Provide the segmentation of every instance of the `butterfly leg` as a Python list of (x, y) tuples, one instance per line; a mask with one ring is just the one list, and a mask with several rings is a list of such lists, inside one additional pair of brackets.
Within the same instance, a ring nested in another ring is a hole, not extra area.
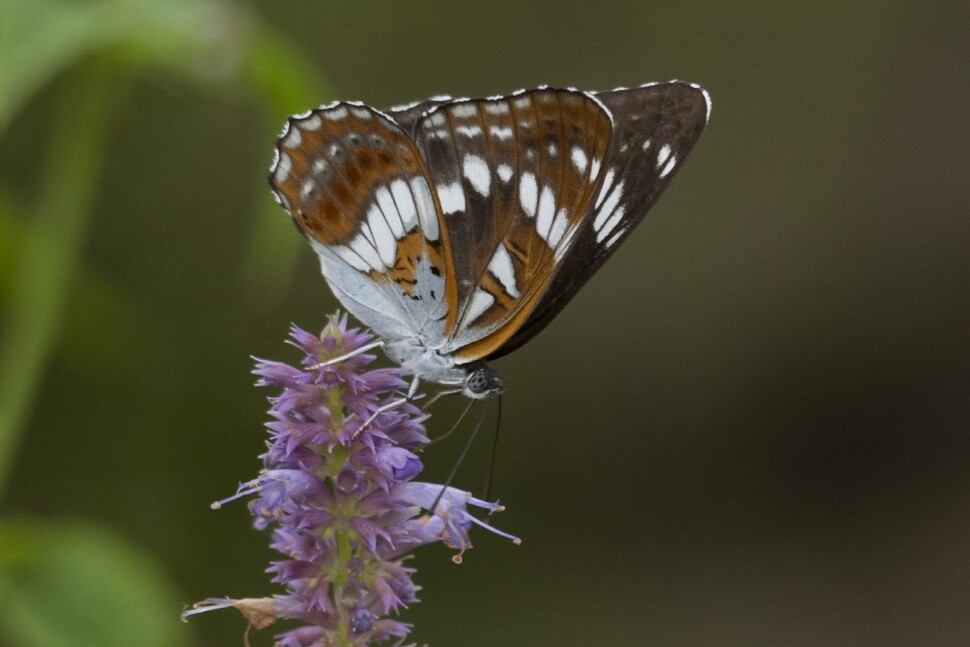
[(421, 407), (422, 411), (426, 411), (435, 403), (440, 399), (447, 396), (459, 394), (463, 393), (463, 389), (455, 389), (451, 390), (440, 391), (436, 394)]
[(406, 396), (393, 401), (377, 409), (357, 430), (352, 437), (353, 440), (372, 423), (381, 414), (413, 400), (420, 396), (416, 395), (418, 387), (420, 383), (420, 378), (415, 376), (410, 385)]
[(340, 362), (360, 355), (375, 348), (381, 347), (385, 344), (383, 340), (379, 340), (365, 345), (351, 352), (314, 365), (309, 367), (309, 370), (313, 370), (322, 368), (336, 364)]

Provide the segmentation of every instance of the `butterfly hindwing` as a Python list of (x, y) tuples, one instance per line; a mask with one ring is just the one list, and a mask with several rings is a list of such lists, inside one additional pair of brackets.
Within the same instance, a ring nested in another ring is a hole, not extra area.
[(278, 157), (269, 177), (275, 193), (320, 257), (323, 273), (341, 302), (356, 316), (384, 337), (408, 337), (419, 333), (431, 338), (443, 338), (455, 297), (452, 264), (447, 239), (425, 165), (411, 138), (389, 117), (363, 104), (339, 103), (291, 119), (278, 141)]
[(529, 317), (501, 347), (488, 356), (493, 359), (515, 350), (544, 328), (562, 309), (631, 232), (657, 200), (701, 135), (709, 116), (710, 102), (707, 93), (696, 85), (675, 81), (634, 88), (592, 93), (611, 113), (613, 126), (610, 151), (603, 170), (595, 201), (586, 216), (573, 248), (564, 258), (550, 285)]

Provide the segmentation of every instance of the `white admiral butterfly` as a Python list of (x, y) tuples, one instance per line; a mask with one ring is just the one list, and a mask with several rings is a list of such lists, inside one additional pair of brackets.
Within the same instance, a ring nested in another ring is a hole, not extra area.
[(546, 326), (625, 239), (659, 197), (700, 136), (710, 115), (710, 96), (697, 85), (676, 81), (601, 92), (541, 88), (482, 99), (436, 98), (384, 111), (356, 102), (338, 102), (290, 118), (279, 139), (269, 181), (276, 196), (321, 259), (322, 273), (345, 308), (380, 335), (387, 356), (415, 375), (408, 397), (414, 396), (420, 379), (458, 388), (471, 398), (485, 398), (503, 391), (497, 374), (484, 363), (517, 349)]

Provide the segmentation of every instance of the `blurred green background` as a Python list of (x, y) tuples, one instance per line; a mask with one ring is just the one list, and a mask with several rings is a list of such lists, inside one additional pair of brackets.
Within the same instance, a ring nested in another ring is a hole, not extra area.
[[(281, 343), (291, 322), (316, 330), (336, 308), (310, 252), (270, 196), (265, 180), (276, 134), (288, 115), (341, 97), (386, 106), (441, 93), (478, 96), (545, 84), (601, 89), (680, 77), (706, 86), (715, 101), (709, 128), (671, 188), (627, 244), (542, 336), (497, 365), (508, 385), (493, 491), (509, 508), (493, 521), (525, 539), (521, 547), (482, 533), (460, 567), (438, 546), (416, 553), (423, 602), (406, 613), (415, 640), (436, 645), (970, 645), (970, 119), (970, 13), (965, 2), (502, 2), (215, 2), (208, 0), (0, 0), (0, 637), (0, 646), (241, 646), (244, 621), (232, 611), (177, 622), (183, 604), (211, 596), (257, 597), (277, 592), (263, 571), (272, 556), (241, 503), (213, 512), (207, 506), (258, 472), (268, 391), (252, 388), (251, 355), (295, 362), (297, 353)], [(426, 453), (427, 479), (443, 479), (461, 446), (460, 434)], [(489, 442), (478, 443), (457, 484), (481, 491)], [(429, 425), (432, 435), (449, 428), (461, 403), (442, 403)], [(250, 637), (255, 646), (272, 644), (270, 628)]]

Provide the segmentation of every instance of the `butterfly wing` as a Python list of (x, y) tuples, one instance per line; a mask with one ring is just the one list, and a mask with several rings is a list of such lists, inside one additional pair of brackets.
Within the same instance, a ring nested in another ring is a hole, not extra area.
[(428, 112), (434, 108), (443, 104), (455, 101), (453, 97), (442, 95), (393, 107), (384, 111), (389, 116), (399, 125), (406, 134), (413, 137), (416, 123), (422, 117)]
[(433, 99), (383, 113), (359, 103), (339, 103), (291, 118), (279, 141), (270, 181), (276, 195), (320, 257), (324, 275), (344, 307), (385, 338), (417, 337), (430, 349), (464, 363), (509, 353), (543, 329), (624, 239), (654, 203), (703, 130), (709, 108), (706, 92), (690, 84), (676, 82), (598, 93), (541, 88), (508, 96), (474, 100)]
[(320, 258), (323, 273), (338, 299), (350, 312), (385, 338), (420, 336), (443, 341), (445, 329), (453, 324), (455, 284), (447, 238), (427, 169), (411, 138), (388, 116), (363, 104), (338, 103), (291, 118), (277, 143), (277, 159), (271, 170), (270, 184), (282, 206), (287, 209)]
[(483, 358), (503, 344), (527, 319), (541, 299), (592, 206), (610, 142), (611, 127), (609, 115), (599, 102), (586, 93), (570, 90), (537, 89), (505, 97), (449, 102), (431, 110), (416, 123), (414, 139), (426, 162), (438, 200), (452, 255), (456, 284), (457, 311), (453, 325), (446, 330), (448, 341), (442, 350), (461, 363)]
[(612, 115), (611, 144), (595, 199), (584, 216), (573, 246), (562, 258), (548, 287), (526, 321), (500, 346), (489, 355), (489, 359), (500, 357), (520, 347), (548, 325), (585, 283), (619, 246), (655, 203), (701, 135), (709, 117), (710, 101), (707, 93), (696, 85), (676, 81), (626, 89), (593, 93)]

